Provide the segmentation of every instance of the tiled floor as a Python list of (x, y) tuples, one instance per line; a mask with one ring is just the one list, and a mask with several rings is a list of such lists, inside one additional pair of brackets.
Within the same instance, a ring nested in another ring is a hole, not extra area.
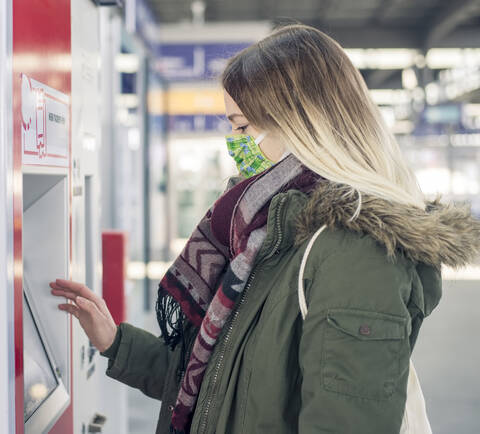
[(412, 357), (424, 394), (429, 417), (434, 434), (480, 434), (480, 281), (446, 281), (443, 286), (443, 295), (438, 307), (424, 321)]
[[(160, 401), (150, 398), (145, 395), (137, 389), (129, 388), (127, 397), (128, 417), (128, 434), (154, 434), (161, 405)], [(132, 296), (129, 301), (129, 321), (134, 325), (145, 329), (156, 335), (160, 335), (159, 328), (156, 319), (155, 311), (153, 309), (147, 313), (142, 313), (142, 308), (143, 294), (141, 286), (134, 289), (131, 294)], [(151, 306), (155, 306), (156, 292), (155, 285), (152, 284), (151, 293), (152, 297)]]
[(160, 407), (160, 401), (155, 400), (148, 397), (138, 390), (130, 388), (128, 394), (128, 410), (129, 414), (128, 421), (128, 434), (151, 434), (155, 433), (156, 425)]

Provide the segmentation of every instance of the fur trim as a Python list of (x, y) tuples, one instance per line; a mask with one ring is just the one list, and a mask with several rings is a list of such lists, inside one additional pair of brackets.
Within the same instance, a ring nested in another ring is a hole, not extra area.
[(349, 221), (358, 206), (358, 195), (347, 185), (337, 184), (322, 180), (311, 194), (306, 204), (297, 217), (295, 242), (297, 246), (309, 238), (314, 231), (324, 224), (331, 228), (337, 227), (368, 234), (385, 246), (389, 257), (393, 257), (397, 250), (402, 250), (409, 259), (438, 267), (442, 264), (456, 268), (463, 266), (475, 260), (480, 251), (480, 221), (472, 216), (469, 204), (460, 205), (440, 203), (440, 196), (432, 201), (426, 201), (426, 209), (422, 210), (412, 206), (406, 206), (367, 194), (362, 194), (362, 204), (360, 214), (356, 219)]

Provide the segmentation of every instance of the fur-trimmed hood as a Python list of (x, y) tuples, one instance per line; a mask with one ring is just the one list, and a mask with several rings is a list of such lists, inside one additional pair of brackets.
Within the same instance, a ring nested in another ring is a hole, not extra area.
[(402, 250), (408, 258), (438, 267), (442, 264), (455, 268), (463, 266), (475, 260), (480, 252), (480, 221), (471, 215), (470, 205), (442, 204), (438, 197), (432, 201), (427, 201), (425, 212), (413, 206), (405, 206), (363, 193), (361, 211), (356, 219), (349, 221), (358, 206), (358, 195), (352, 193), (349, 186), (335, 184), (322, 179), (312, 192), (305, 206), (300, 212), (296, 221), (296, 229), (295, 244), (299, 244), (306, 240), (317, 229), (325, 223), (329, 228), (341, 227), (358, 232), (368, 233), (378, 242), (385, 246), (389, 256), (393, 256), (397, 250)]

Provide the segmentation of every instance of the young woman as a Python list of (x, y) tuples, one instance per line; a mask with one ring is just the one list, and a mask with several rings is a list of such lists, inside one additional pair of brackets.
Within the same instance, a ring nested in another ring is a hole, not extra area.
[[(232, 135), (227, 136), (227, 147), (242, 175), (231, 179), (225, 193), (215, 202), (199, 223), (185, 247), (160, 282), (157, 309), (161, 338), (126, 323), (115, 326), (104, 302), (79, 283), (61, 280), (51, 284), (53, 294), (74, 301), (59, 307), (77, 317), (95, 346), (109, 359), (107, 374), (162, 401), (157, 432), (226, 433), (286, 433), (392, 434), (400, 431), (405, 406), (410, 357), (423, 319), (431, 313), (441, 299), (441, 265), (462, 266), (475, 258), (480, 248), (480, 223), (471, 216), (469, 208), (425, 200), (393, 137), (372, 100), (363, 79), (340, 46), (321, 31), (302, 25), (289, 25), (240, 52), (228, 62), (222, 78), (227, 116), (232, 125)], [(298, 289), (300, 271), (304, 290), (300, 296), (301, 314)], [(307, 251), (308, 259), (301, 271), (301, 261)], [(306, 252), (313, 234), (319, 235)]]

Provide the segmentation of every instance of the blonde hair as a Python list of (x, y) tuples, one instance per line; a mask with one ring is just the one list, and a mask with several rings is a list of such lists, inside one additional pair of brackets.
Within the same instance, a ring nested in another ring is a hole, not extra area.
[(305, 25), (295, 24), (280, 28), (262, 40), (246, 48), (230, 59), (222, 75), (222, 86), (234, 100), (250, 123), (258, 129), (270, 131), (285, 139), (285, 146), (308, 168), (335, 183), (348, 185), (359, 195), (359, 205), (353, 218), (360, 212), (362, 192), (403, 204), (425, 208), (425, 200), (413, 172), (408, 166), (394, 137), (387, 127), (379, 110), (372, 100), (365, 82), (340, 45), (321, 31)]

